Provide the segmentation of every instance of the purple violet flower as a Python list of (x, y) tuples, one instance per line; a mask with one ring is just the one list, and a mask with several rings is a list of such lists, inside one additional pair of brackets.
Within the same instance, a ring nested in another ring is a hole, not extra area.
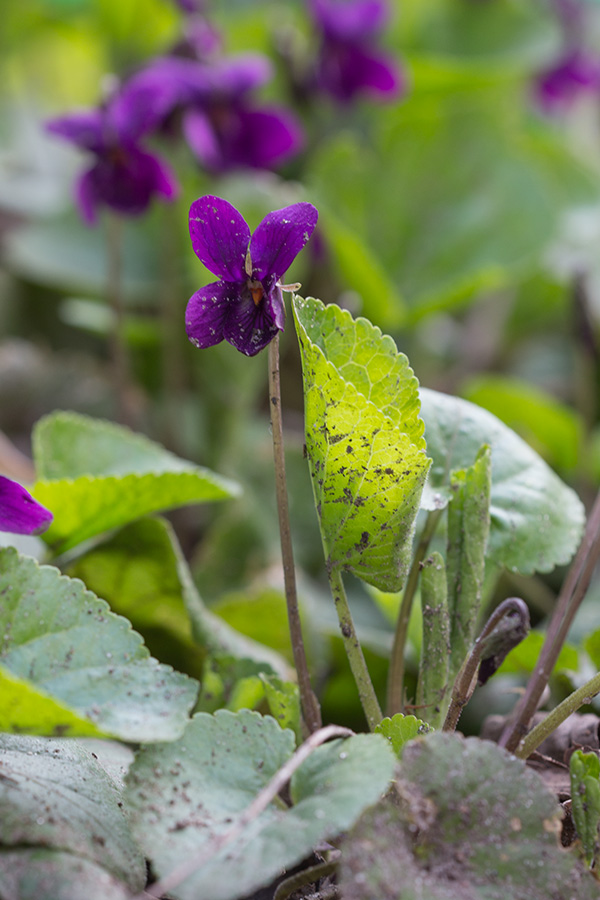
[(296, 118), (284, 108), (258, 105), (251, 93), (271, 78), (271, 68), (268, 60), (263, 56), (249, 55), (219, 59), (209, 63), (174, 57), (159, 59), (131, 79), (125, 90), (125, 94), (171, 87), (171, 105), (164, 110), (163, 127), (168, 127), (177, 111), (181, 112), (183, 133), (190, 148), (201, 164), (211, 172), (221, 172), (237, 168), (271, 169), (297, 151), (303, 142), (302, 130)]
[(358, 94), (364, 92), (381, 95), (387, 99), (393, 99), (399, 95), (403, 86), (403, 80), (397, 62), (376, 48), (376, 41), (387, 20), (387, 6), (384, 0), (309, 0), (308, 5), (316, 26), (321, 33), (321, 44), (316, 73), (316, 86), (343, 103), (349, 102)]
[(156, 155), (147, 151), (140, 143), (140, 139), (155, 128), (173, 100), (173, 86), (156, 86), (152, 89), (146, 88), (130, 92), (120, 91), (103, 107), (61, 117), (49, 121), (46, 126), (49, 132), (64, 138), (92, 155), (94, 162), (80, 177), (76, 186), (76, 200), (83, 219), (90, 224), (96, 221), (98, 207), (105, 205), (124, 215), (139, 215), (146, 211), (155, 193), (170, 201), (177, 194), (177, 183), (168, 166)]
[(566, 53), (559, 62), (538, 76), (535, 86), (535, 92), (536, 98), (542, 110), (548, 113), (559, 113), (568, 109), (582, 93), (597, 90), (600, 86), (600, 59), (581, 49), (576, 49)]
[(52, 514), (35, 500), (21, 485), (4, 476), (0, 476), (0, 531), (9, 532), (15, 534), (37, 534), (45, 530), (50, 524), (53, 518)]
[(302, 202), (268, 213), (251, 236), (249, 227), (239, 212), (226, 200), (208, 195), (191, 204), (189, 222), (191, 240), (194, 251), (202, 263), (221, 279), (202, 288), (191, 297), (186, 310), (186, 330), (191, 343), (200, 348), (207, 348), (226, 340), (246, 356), (254, 356), (271, 342), (276, 333), (284, 329), (285, 313), (280, 280), (311, 236), (317, 223), (318, 213), (313, 204)]

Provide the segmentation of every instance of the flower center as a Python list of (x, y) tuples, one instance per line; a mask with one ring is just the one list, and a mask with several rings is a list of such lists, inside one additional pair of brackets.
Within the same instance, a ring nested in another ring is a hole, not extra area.
[(263, 286), (261, 282), (256, 280), (248, 280), (247, 284), (253, 299), (255, 306), (259, 307), (258, 306), (264, 295), (264, 290)]

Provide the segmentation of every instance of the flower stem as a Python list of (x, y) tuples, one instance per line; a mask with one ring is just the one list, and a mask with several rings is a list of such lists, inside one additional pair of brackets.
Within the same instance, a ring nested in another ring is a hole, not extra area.
[(339, 621), (345, 649), (358, 690), (359, 697), (371, 732), (380, 723), (383, 717), (373, 686), (355, 629), (344, 588), (340, 570), (336, 567), (328, 571), (330, 585)]
[(108, 258), (107, 281), (107, 291), (112, 317), (110, 336), (110, 349), (115, 396), (117, 400), (117, 418), (122, 424), (133, 425), (133, 418), (130, 391), (130, 366), (125, 331), (125, 315), (122, 286), (122, 222), (117, 216), (112, 214), (108, 216), (107, 231), (107, 248)]
[(545, 739), (564, 721), (573, 713), (583, 705), (589, 703), (592, 698), (600, 692), (600, 672), (567, 697), (526, 735), (514, 752), (515, 756), (525, 759), (530, 756)]
[(301, 706), (305, 724), (311, 734), (321, 727), (321, 716), (319, 704), (312, 689), (304, 646), (297, 597), (294, 561), (290, 527), (283, 438), (279, 359), (279, 333), (269, 344), (269, 386), (270, 408), (275, 470), (275, 480), (285, 588), (290, 635), (294, 660), (298, 679)]
[(545, 641), (536, 665), (525, 691), (498, 743), (510, 752), (515, 752), (526, 733), (559, 654), (571, 624), (588, 588), (596, 565), (600, 557), (600, 490), (589, 517), (584, 537), (559, 595), (556, 607), (548, 628)]
[(425, 556), (443, 510), (439, 509), (429, 512), (415, 552), (403, 595), (398, 617), (392, 650), (388, 678), (387, 705), (387, 715), (391, 716), (404, 710), (404, 685), (405, 649), (412, 606), (421, 568), (421, 564)]

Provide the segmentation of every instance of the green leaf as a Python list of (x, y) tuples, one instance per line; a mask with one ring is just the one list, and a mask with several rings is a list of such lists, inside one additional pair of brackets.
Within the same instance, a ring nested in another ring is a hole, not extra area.
[(564, 469), (573, 469), (578, 463), (582, 445), (583, 427), (580, 417), (572, 410), (560, 403), (547, 393), (523, 380), (492, 375), (474, 378), (464, 386), (461, 392), (466, 399), (488, 410), (523, 437), (550, 465)]
[(489, 536), (487, 558), (496, 564), (524, 574), (531, 574), (536, 571), (547, 572), (557, 565), (566, 564), (575, 552), (582, 534), (585, 518), (583, 505), (573, 490), (566, 486), (530, 446), (490, 413), (464, 400), (427, 389), (421, 389), (421, 412), (426, 425), (427, 450), (433, 459), (428, 484), (423, 494), (422, 506), (432, 510), (450, 498), (449, 472), (470, 466), (482, 444), (491, 446), (492, 474)]
[[(0, 549), (0, 635), (0, 663), (12, 678), (11, 690), (0, 696), (1, 723), (5, 730), (25, 730), (37, 732), (43, 727), (50, 734), (91, 734), (96, 729), (127, 741), (170, 741), (181, 734), (197, 693), (197, 683), (155, 661), (126, 620), (111, 613), (105, 601), (99, 599), (78, 580), (62, 576), (54, 567), (38, 565), (35, 560), (21, 556), (12, 548)], [(16, 689), (21, 706), (14, 708)]]
[[(167, 521), (159, 518), (146, 518), (130, 525), (80, 558), (69, 570), (69, 574), (79, 577), (96, 593), (106, 599), (114, 610), (130, 619), (136, 629), (149, 638), (147, 642), (152, 651), (153, 638), (164, 652), (165, 634), (169, 642), (170, 652), (187, 661), (194, 672), (203, 666), (205, 653), (250, 659), (265, 663), (264, 671), (275, 671), (284, 678), (289, 676), (291, 670), (285, 659), (269, 647), (247, 637), (206, 607), (195, 585), (173, 529)], [(260, 617), (254, 613), (255, 634), (260, 635)], [(273, 610), (268, 606), (261, 613), (268, 614)]]
[(600, 810), (600, 761), (596, 753), (584, 753), (580, 750), (575, 750), (570, 759), (570, 770), (572, 813), (577, 833), (583, 847), (586, 862), (590, 867), (598, 855), (600, 849), (599, 840)]
[(484, 444), (478, 452), (474, 463), (467, 468), (453, 471), (450, 480), (452, 499), (448, 509), (447, 577), (448, 587), (448, 603), (450, 622), (450, 681), (453, 681), (473, 643), (481, 599), (485, 570), (485, 555), (490, 525), (491, 460), (489, 445)]
[(271, 666), (264, 662), (217, 653), (209, 657), (206, 661), (202, 677), (202, 689), (196, 710), (211, 713), (220, 708), (226, 708), (234, 712), (242, 708), (253, 709), (265, 697), (265, 690), (260, 676), (266, 673), (272, 674)]
[[(481, 69), (467, 68), (461, 82), (449, 80), (443, 67), (436, 73), (415, 65), (410, 94), (399, 105), (386, 108), (386, 115), (373, 116), (367, 139), (359, 130), (331, 129), (316, 153), (310, 174), (310, 197), (353, 231), (351, 247), (362, 243), (403, 301), (410, 323), (439, 310), (467, 303), (479, 293), (514, 284), (536, 268), (566, 209), (597, 196), (597, 184), (557, 135), (531, 119), (525, 82), (512, 78), (481, 79)], [(334, 230), (329, 244), (349, 287), (364, 295), (364, 283), (343, 263), (350, 250), (343, 247)], [(377, 310), (379, 324), (388, 328), (387, 309)], [(470, 19), (474, 12), (467, 3), (464, 16)]]
[[(514, 673), (521, 675), (533, 672), (545, 639), (545, 634), (540, 631), (531, 631), (516, 647), (512, 649), (498, 671), (503, 674)], [(554, 671), (558, 672), (565, 670), (577, 671), (579, 667), (579, 656), (577, 648), (571, 644), (565, 642), (561, 649)], [(598, 658), (600, 662), (600, 652)]]
[(406, 716), (400, 713), (390, 717), (386, 717), (375, 727), (375, 733), (380, 733), (389, 740), (396, 756), (401, 757), (406, 743), (416, 737), (430, 733), (433, 729), (425, 722), (417, 718), (413, 715)]
[(150, 513), (182, 505), (223, 499), (237, 495), (240, 491), (236, 484), (190, 462), (180, 459), (152, 441), (121, 426), (71, 413), (57, 412), (37, 422), (33, 436), (33, 448), (38, 480), (31, 491), (35, 498), (52, 511), (55, 519), (43, 537), (60, 553), (92, 537), (140, 518)]
[(271, 715), (277, 720), (282, 728), (289, 728), (294, 732), (298, 745), (302, 740), (301, 715), (299, 689), (297, 683), (289, 681), (283, 681), (275, 675), (260, 674), (261, 680), (265, 689), (265, 693)]
[(562, 813), (555, 796), (550, 793), (536, 773), (489, 741), (438, 733), (410, 742), (404, 751), (395, 801), (385, 801), (367, 812), (343, 842), (340, 884), (344, 900), (363, 900), (367, 897), (382, 900), (512, 900), (546, 900), (550, 897), (590, 900), (598, 896), (598, 884), (584, 870), (574, 855), (566, 853), (559, 843)]
[[(137, 892), (143, 888), (145, 881), (145, 862), (132, 836), (119, 788), (90, 751), (72, 741), (46, 740), (31, 737), (2, 734), (0, 738), (0, 809), (0, 879), (2, 896), (31, 900), (72, 900), (76, 897), (89, 896), (97, 900), (104, 896), (120, 898), (127, 895), (125, 888)], [(91, 883), (94, 876), (98, 879), (96, 888)], [(9, 888), (12, 881), (15, 885), (14, 893)], [(106, 894), (99, 893), (103, 885)], [(89, 884), (91, 893), (85, 892)]]
[(335, 305), (325, 307), (319, 300), (295, 298), (294, 309), (303, 365), (307, 453), (327, 566), (348, 570), (381, 590), (399, 590), (408, 568), (415, 518), (429, 463), (424, 450), (416, 380), (405, 356), (398, 353), (393, 341), (364, 319), (355, 319)]
[[(159, 877), (166, 874), (201, 850), (212, 838), (230, 829), (257, 794), (294, 752), (293, 732), (282, 730), (273, 718), (246, 711), (235, 714), (222, 710), (212, 716), (202, 713), (195, 716), (182, 739), (172, 744), (143, 748), (128, 774), (126, 798), (133, 830)], [(211, 854), (198, 871), (168, 893), (180, 900), (232, 900), (249, 894), (307, 856), (318, 842), (346, 830), (366, 807), (376, 801), (387, 786), (394, 770), (394, 756), (384, 740), (375, 735), (360, 735), (345, 741), (334, 741), (318, 748), (295, 772), (289, 789), (294, 805), (286, 810), (273, 803), (232, 842)]]

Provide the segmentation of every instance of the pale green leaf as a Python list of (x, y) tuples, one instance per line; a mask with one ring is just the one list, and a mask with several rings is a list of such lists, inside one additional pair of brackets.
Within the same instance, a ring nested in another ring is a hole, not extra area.
[(421, 412), (426, 428), (427, 451), (433, 460), (428, 483), (421, 502), (425, 508), (432, 509), (444, 504), (450, 496), (450, 471), (471, 465), (482, 443), (491, 446), (492, 474), (489, 536), (487, 558), (498, 565), (526, 574), (550, 571), (554, 566), (567, 563), (575, 551), (581, 538), (585, 517), (583, 505), (574, 491), (564, 484), (528, 444), (490, 413), (464, 400), (427, 389), (421, 389)]
[(600, 849), (599, 827), (600, 823), (600, 762), (596, 753), (591, 752), (585, 753), (580, 750), (575, 750), (570, 759), (570, 772), (572, 807), (572, 814), (578, 836), (582, 844), (587, 864), (591, 865), (598, 856)]
[[(292, 731), (281, 729), (274, 719), (246, 711), (235, 714), (221, 710), (213, 716), (198, 714), (190, 723), (183, 738), (173, 744), (143, 748), (128, 775), (127, 803), (131, 813), (133, 830), (158, 875), (165, 875), (203, 849), (212, 838), (230, 829), (257, 794), (289, 758), (295, 745)], [(376, 735), (359, 735), (343, 742), (336, 740), (316, 749), (295, 773), (289, 789), (294, 805), (286, 810), (273, 803), (239, 834), (235, 840), (209, 855), (195, 873), (170, 892), (177, 900), (228, 900), (246, 896), (304, 858), (321, 841), (347, 829), (367, 806), (375, 802), (387, 787), (394, 770), (394, 756), (386, 741)]]
[[(133, 838), (123, 806), (121, 791), (90, 751), (71, 740), (48, 740), (20, 735), (2, 734), (0, 738), (0, 807), (2, 811), (0, 818), (0, 895), (27, 900), (51, 900), (86, 896), (99, 897), (98, 893), (88, 894), (85, 889), (93, 872), (108, 891), (116, 880), (117, 897), (121, 896), (122, 883), (134, 891), (141, 890), (145, 881), (144, 859)], [(12, 880), (21, 885), (16, 893), (5, 893)], [(27, 866), (27, 879), (24, 884), (16, 876), (22, 876)], [(32, 884), (37, 884), (40, 893), (32, 894)]]
[(399, 590), (408, 566), (415, 518), (429, 463), (424, 450), (416, 379), (405, 358), (390, 339), (364, 319), (353, 320), (349, 314), (334, 306), (326, 307), (318, 300), (295, 298), (294, 308), (303, 366), (307, 452), (327, 565), (347, 570), (382, 590)]
[(190, 462), (180, 459), (148, 439), (116, 424), (71, 413), (58, 412), (44, 418), (37, 423), (33, 436), (33, 447), (38, 480), (32, 489), (32, 495), (54, 513), (54, 521), (43, 537), (60, 553), (87, 539), (130, 522), (150, 513), (187, 504), (226, 499), (240, 493), (236, 484)]
[(380, 733), (388, 739), (396, 755), (401, 758), (405, 746), (410, 739), (427, 734), (433, 730), (427, 723), (417, 718), (413, 715), (406, 716), (400, 713), (390, 717), (386, 717), (375, 727), (375, 733)]
[[(197, 693), (197, 683), (153, 659), (127, 620), (110, 612), (108, 605), (86, 589), (81, 581), (63, 576), (54, 567), (38, 565), (35, 560), (21, 556), (12, 548), (0, 549), (0, 595), (4, 599), (0, 608), (0, 663), (13, 679), (12, 690), (0, 696), (3, 726), (7, 730), (28, 729), (38, 733), (43, 724), (50, 734), (92, 734), (94, 725), (102, 732), (130, 741), (169, 741), (181, 734)], [(18, 688), (22, 706), (14, 708), (14, 691)], [(51, 703), (40, 711), (49, 695)]]

